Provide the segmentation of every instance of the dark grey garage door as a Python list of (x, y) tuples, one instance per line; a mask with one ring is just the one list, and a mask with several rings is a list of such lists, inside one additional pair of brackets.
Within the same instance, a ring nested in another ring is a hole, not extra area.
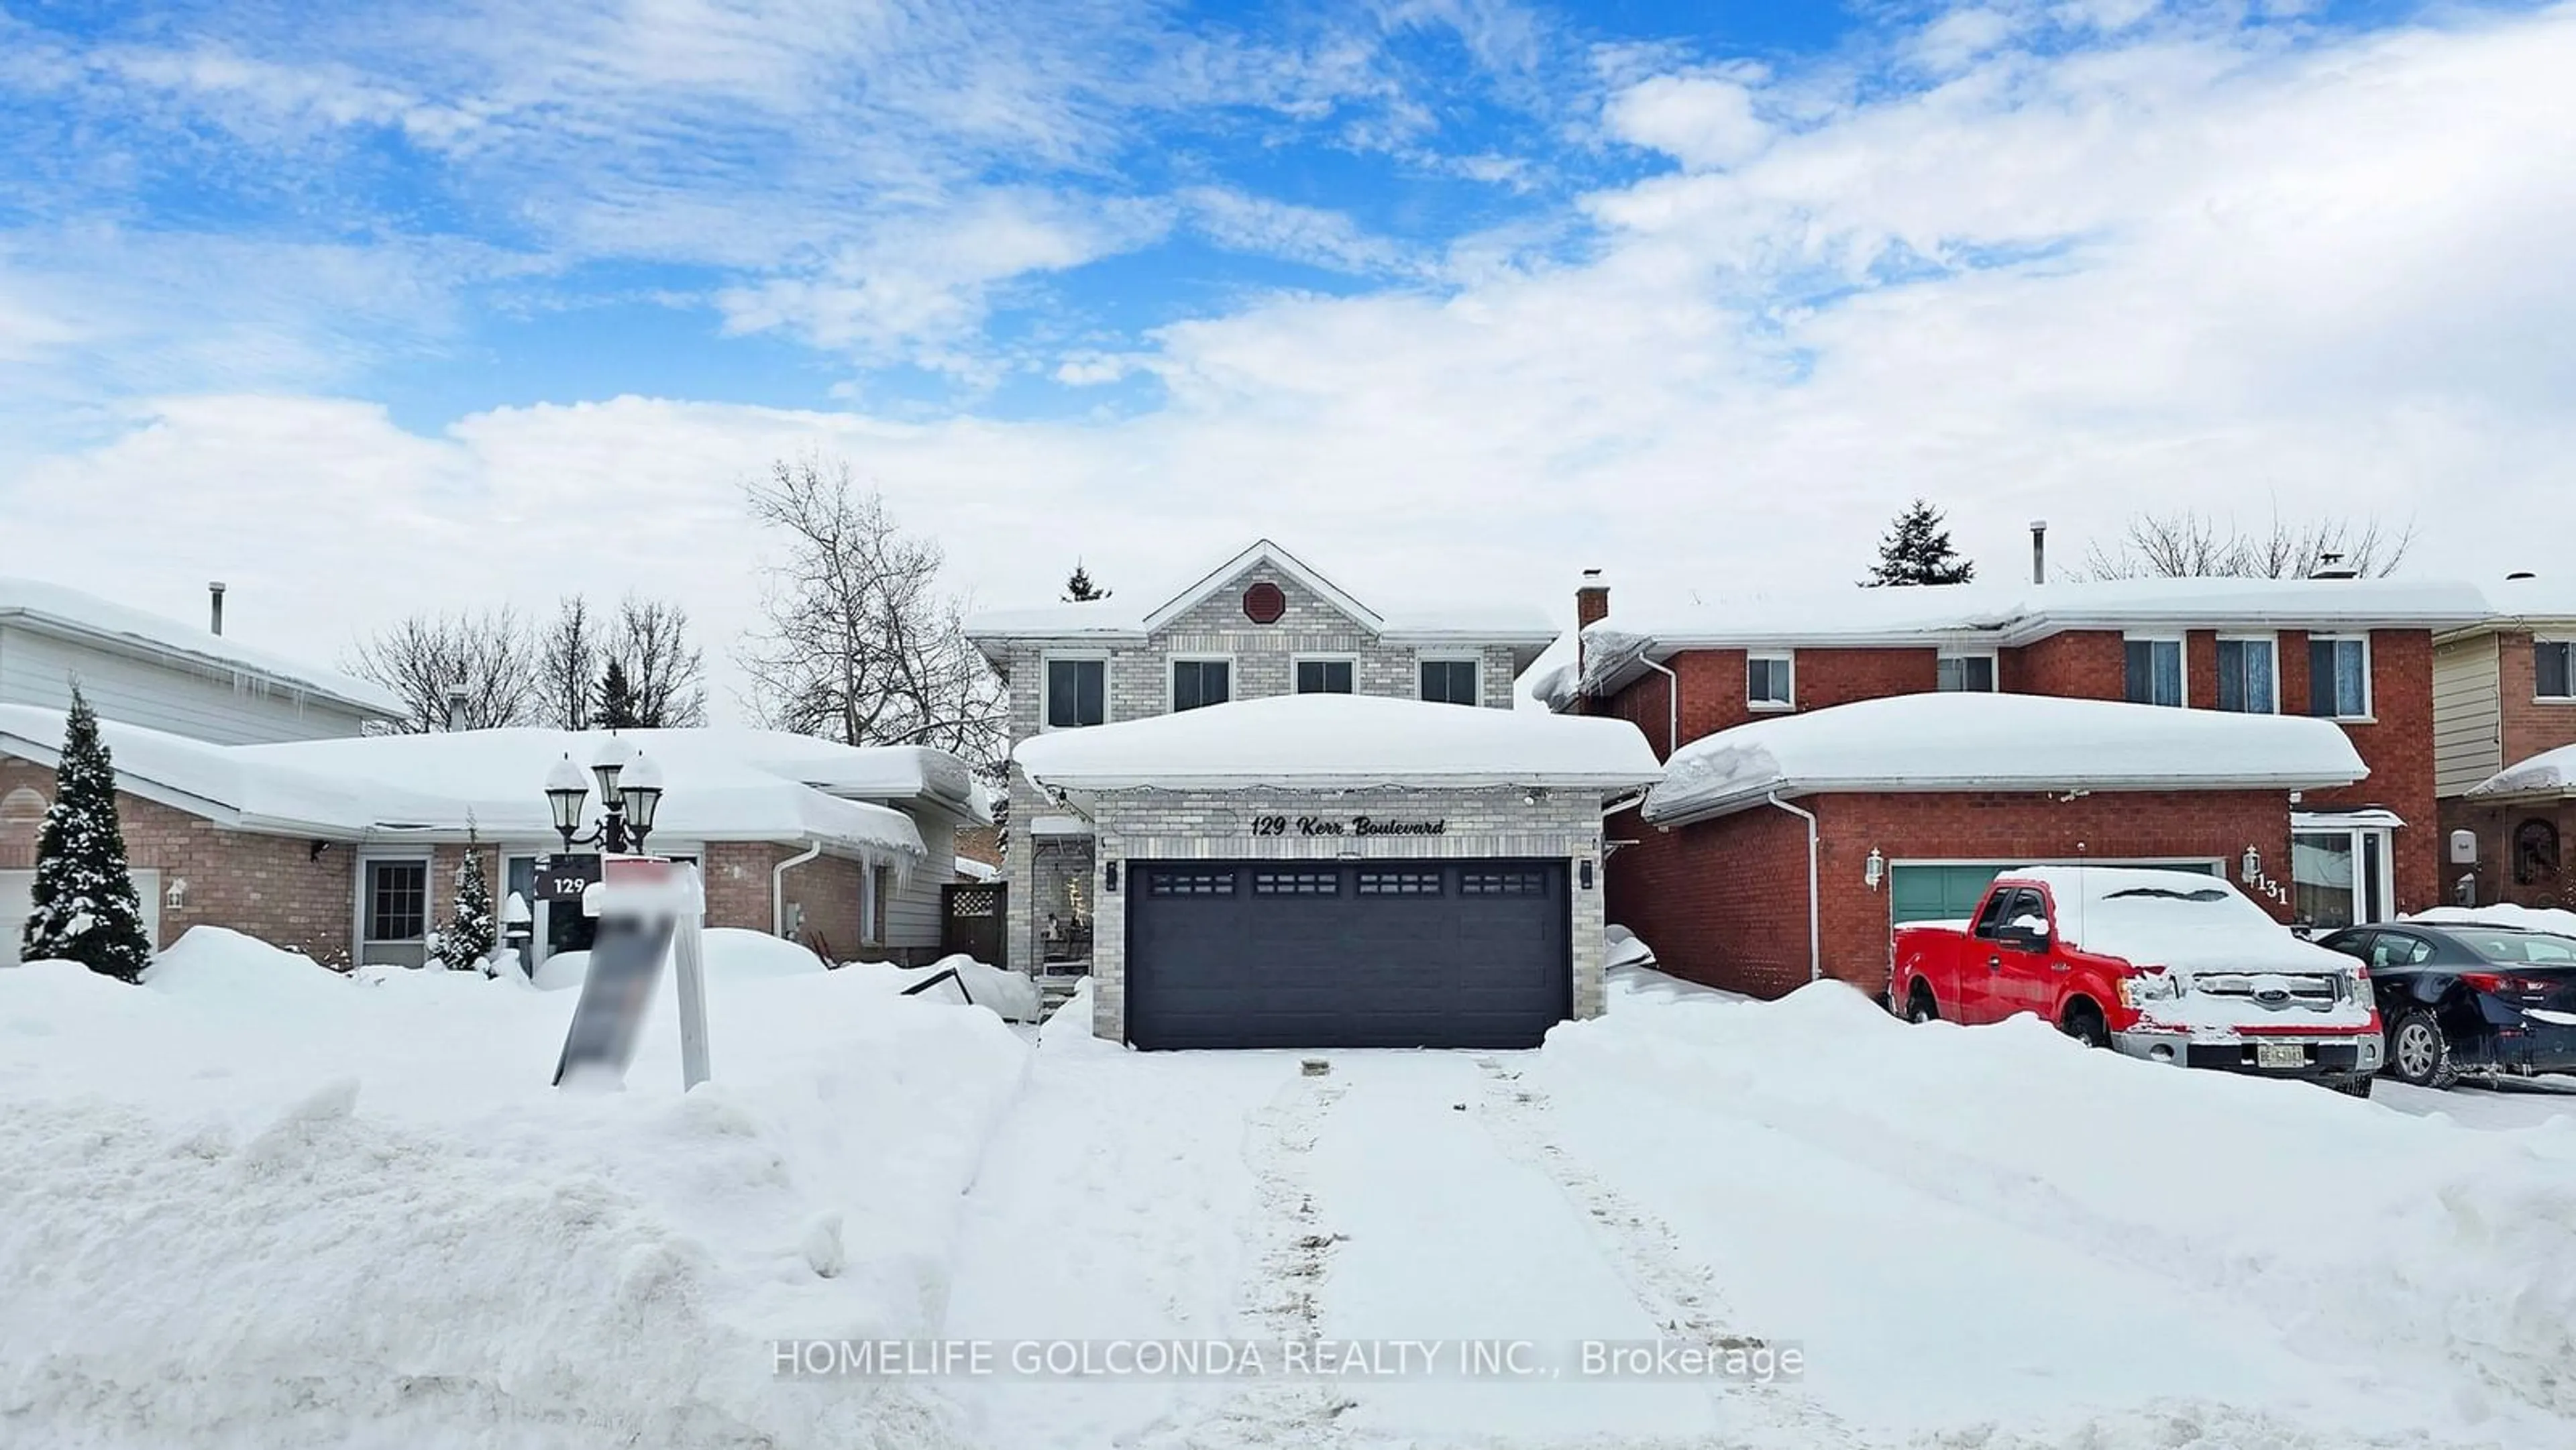
[(1335, 1047), (1527, 1047), (1571, 1014), (1571, 979), (1566, 871), (1562, 861), (1422, 861), (1348, 862), (1131, 862), (1127, 921), (1126, 1006), (1129, 1041), (1143, 1048)]

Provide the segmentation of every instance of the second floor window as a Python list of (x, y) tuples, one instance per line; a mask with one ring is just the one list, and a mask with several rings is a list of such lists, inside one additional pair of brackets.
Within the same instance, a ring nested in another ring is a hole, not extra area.
[(1354, 662), (1346, 659), (1328, 660), (1298, 660), (1295, 665), (1295, 687), (1298, 694), (1323, 693), (1351, 694), (1355, 687)]
[(2365, 719), (2370, 713), (2368, 640), (2361, 638), (2332, 638), (2312, 636), (2309, 641), (2310, 677), (2310, 714), (2323, 718)]
[(1223, 703), (1230, 699), (1230, 663), (1222, 660), (1178, 660), (1173, 663), (1172, 709), (1177, 712)]
[(2274, 713), (2277, 709), (2275, 642), (2270, 639), (2221, 639), (2216, 642), (2218, 673), (2217, 709), (2242, 713)]
[(2125, 642), (2126, 668), (2126, 698), (2128, 702), (2179, 707), (2184, 704), (2182, 641), (2174, 639), (2130, 639)]
[(1747, 702), (1752, 709), (1788, 709), (1793, 703), (1793, 657), (1786, 655), (1751, 655), (1747, 662)]
[(1102, 724), (1106, 718), (1106, 661), (1094, 659), (1084, 660), (1057, 659), (1048, 661), (1046, 670), (1045, 721), (1048, 728), (1069, 728)]
[(2559, 700), (2576, 699), (2576, 642), (2554, 640), (2535, 643), (2535, 695), (2540, 698)]
[(1995, 657), (1991, 655), (1943, 655), (1938, 658), (1936, 689), (1946, 692), (1992, 692), (1996, 690)]
[(1470, 660), (1426, 660), (1420, 666), (1420, 698), (1426, 702), (1459, 704), (1472, 706), (1480, 704), (1477, 662)]

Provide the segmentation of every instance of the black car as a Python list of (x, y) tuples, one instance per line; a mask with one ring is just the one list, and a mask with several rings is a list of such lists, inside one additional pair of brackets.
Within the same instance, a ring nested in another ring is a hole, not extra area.
[(2321, 939), (2321, 944), (2367, 963), (2387, 1038), (2384, 1073), (2412, 1085), (2446, 1089), (2464, 1073), (2495, 1074), (2576, 1071), (2576, 937), (2503, 926), (2401, 922), (2344, 929)]

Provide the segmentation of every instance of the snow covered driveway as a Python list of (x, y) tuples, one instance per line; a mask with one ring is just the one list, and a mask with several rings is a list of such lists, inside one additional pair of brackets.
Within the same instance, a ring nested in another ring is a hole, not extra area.
[(1556, 1355), (1582, 1340), (1798, 1344), (1808, 1369), (1796, 1384), (1385, 1374), (1240, 1383), (1087, 1379), (952, 1381), (962, 1422), (995, 1447), (1632, 1445), (2234, 1447), (2565, 1445), (2576, 1396), (2564, 1373), (2576, 1292), (2576, 1124), (2477, 1132), (2302, 1087), (2189, 1075), (2080, 1051), (2041, 1029), (1908, 1029), (1843, 993), (1765, 1006), (1625, 991), (1607, 1021), (1568, 1028), (1533, 1054), (1329, 1053), (1329, 1076), (1301, 1076), (1297, 1053), (1135, 1055), (1051, 1031), (1023, 1099), (968, 1200), (947, 1334), (981, 1339), (1529, 1340)]

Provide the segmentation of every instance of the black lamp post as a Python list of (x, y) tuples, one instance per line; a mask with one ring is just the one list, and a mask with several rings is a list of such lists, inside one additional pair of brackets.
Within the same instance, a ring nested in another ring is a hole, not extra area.
[(658, 764), (612, 735), (590, 768), (601, 790), (603, 817), (587, 836), (577, 835), (588, 789), (582, 770), (567, 754), (549, 770), (545, 788), (554, 824), (569, 852), (574, 846), (596, 844), (610, 854), (641, 853), (655, 821), (664, 781)]

